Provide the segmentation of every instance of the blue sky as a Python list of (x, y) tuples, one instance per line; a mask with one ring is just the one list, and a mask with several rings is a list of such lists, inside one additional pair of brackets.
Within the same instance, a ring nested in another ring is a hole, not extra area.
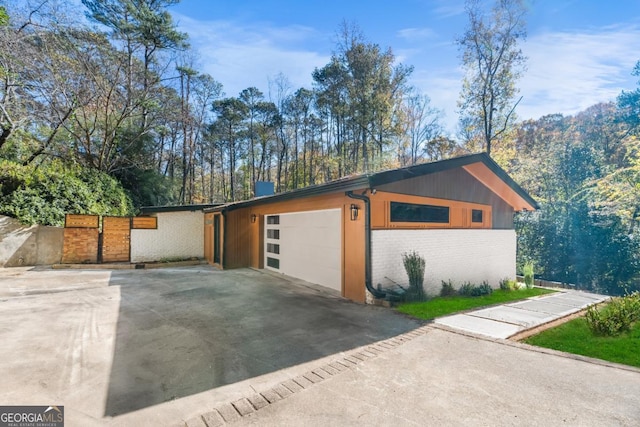
[[(433, 106), (444, 110), (447, 130), (454, 135), (457, 120), (456, 105), (461, 85), (462, 75), (455, 38), (463, 33), (467, 22), (463, 0), (373, 0), (361, 1), (339, 0), (184, 0), (170, 9), (181, 30), (188, 33), (196, 55), (197, 68), (211, 75), (223, 85), (227, 96), (237, 96), (242, 89), (255, 85), (268, 96), (269, 80), (282, 72), (291, 82), (292, 90), (313, 85), (311, 75), (314, 68), (326, 65), (335, 47), (336, 31), (343, 20), (356, 23), (369, 41), (392, 49), (398, 61), (415, 67), (410, 82), (421, 92), (431, 96)], [(523, 99), (517, 111), (520, 119), (536, 118), (551, 113), (573, 114), (601, 101), (614, 100), (621, 90), (637, 88), (637, 78), (631, 75), (634, 64), (640, 59), (640, 0), (529, 0), (527, 24), (528, 38), (521, 46), (528, 59), (527, 70), (518, 84)]]

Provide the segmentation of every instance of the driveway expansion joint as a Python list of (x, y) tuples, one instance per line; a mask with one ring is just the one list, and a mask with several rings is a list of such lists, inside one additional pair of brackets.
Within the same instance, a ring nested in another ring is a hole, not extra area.
[(232, 423), (255, 413), (268, 406), (311, 387), (315, 384), (331, 378), (349, 370), (357, 369), (357, 366), (390, 350), (394, 350), (431, 330), (432, 326), (428, 324), (398, 336), (349, 351), (340, 358), (313, 369), (303, 374), (284, 381), (265, 391), (249, 396), (241, 398), (229, 403), (222, 404), (211, 411), (185, 421), (180, 427), (217, 427)]

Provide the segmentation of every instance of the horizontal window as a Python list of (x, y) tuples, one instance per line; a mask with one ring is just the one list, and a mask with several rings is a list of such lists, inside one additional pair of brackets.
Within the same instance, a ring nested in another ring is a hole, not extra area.
[(267, 252), (277, 254), (281, 253), (280, 252), (280, 246), (279, 244), (267, 243)]
[(267, 229), (267, 238), (274, 239), (279, 239), (280, 237), (280, 230), (276, 229)]
[(445, 224), (449, 223), (449, 207), (442, 206), (415, 204), (395, 202), (391, 202), (390, 217), (391, 222), (413, 222), (436, 223), (441, 223)]
[(482, 223), (483, 221), (483, 211), (481, 210), (473, 209), (472, 212), (472, 222), (475, 223)]
[(279, 218), (280, 219), (279, 215), (270, 215), (272, 216), (267, 216), (267, 224), (280, 224)]
[(267, 258), (267, 266), (270, 266), (268, 267), (279, 269), (279, 259), (268, 257)]

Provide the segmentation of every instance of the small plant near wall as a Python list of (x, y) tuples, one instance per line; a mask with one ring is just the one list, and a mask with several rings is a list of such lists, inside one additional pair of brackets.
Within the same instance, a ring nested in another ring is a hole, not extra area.
[(457, 295), (457, 292), (451, 280), (447, 280), (449, 281), (442, 281), (442, 288), (441, 286), (440, 296), (444, 297)]
[(463, 283), (463, 284), (458, 291), (458, 294), (462, 296), (469, 296), (474, 297), (492, 294), (493, 290), (488, 282), (484, 281), (481, 285), (475, 285), (468, 282)]
[(520, 288), (516, 280), (510, 279), (509, 278), (505, 278), (500, 281), (500, 289), (506, 291), (512, 291), (517, 290)]
[(526, 262), (523, 267), (523, 271), (524, 281), (527, 288), (529, 289), (533, 288), (534, 284), (534, 266), (532, 262)]
[(403, 264), (409, 280), (409, 287), (405, 295), (405, 299), (409, 301), (421, 301), (427, 299), (423, 288), (426, 263), (424, 258), (420, 256), (417, 252), (413, 251), (411, 252), (402, 254)]

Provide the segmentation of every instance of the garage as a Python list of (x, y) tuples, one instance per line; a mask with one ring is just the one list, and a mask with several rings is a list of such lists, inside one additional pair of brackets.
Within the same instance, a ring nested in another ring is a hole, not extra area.
[(264, 215), (264, 265), (267, 269), (329, 288), (341, 292), (342, 288), (342, 228), (341, 223), (342, 209), (329, 209), (300, 212)]

